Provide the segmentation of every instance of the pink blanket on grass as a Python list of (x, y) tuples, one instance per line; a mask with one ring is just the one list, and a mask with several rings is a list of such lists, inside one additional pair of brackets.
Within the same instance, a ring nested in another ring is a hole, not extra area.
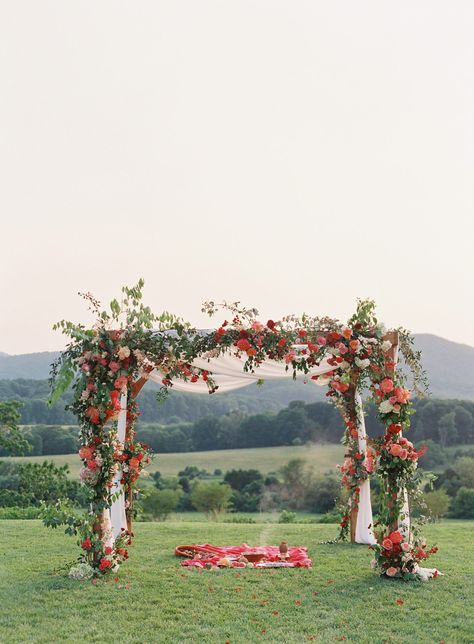
[(207, 564), (215, 566), (223, 559), (228, 560), (229, 564), (220, 564), (241, 568), (246, 567), (246, 564), (238, 561), (241, 556), (250, 553), (260, 554), (264, 557), (252, 565), (256, 568), (279, 567), (303, 567), (308, 568), (312, 566), (312, 561), (308, 557), (306, 547), (298, 546), (288, 546), (288, 557), (283, 562), (280, 556), (279, 546), (252, 547), (246, 544), (238, 546), (214, 546), (210, 544), (195, 544), (191, 545), (176, 546), (175, 555), (187, 557), (181, 562), (181, 566), (192, 566), (203, 567)]

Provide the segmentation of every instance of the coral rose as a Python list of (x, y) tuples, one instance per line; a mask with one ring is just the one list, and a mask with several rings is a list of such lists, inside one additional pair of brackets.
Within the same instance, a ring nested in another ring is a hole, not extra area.
[(87, 447), (83, 447), (79, 450), (79, 454), (80, 458), (85, 459), (87, 460), (92, 458), (93, 454), (93, 450), (89, 447), (85, 446)]
[(394, 567), (390, 567), (385, 571), (387, 576), (392, 577), (393, 577), (397, 574), (398, 570), (399, 569)]
[(393, 545), (393, 544), (390, 538), (385, 538), (382, 542), (382, 547), (387, 550), (391, 550)]
[(128, 380), (126, 376), (121, 376), (116, 379), (114, 383), (114, 387), (118, 390), (120, 390), (126, 387)]
[(403, 540), (402, 534), (397, 530), (398, 531), (393, 531), (389, 536), (388, 538), (395, 544), (400, 544)]
[(393, 391), (394, 389), (394, 385), (393, 381), (389, 378), (384, 378), (380, 383), (380, 389), (385, 393), (389, 393)]
[(248, 340), (244, 338), (241, 338), (236, 344), (237, 348), (242, 351), (248, 351), (248, 348), (249, 350), (251, 346)]
[(130, 467), (134, 468), (135, 469), (139, 467), (140, 461), (141, 460), (136, 457), (132, 457), (129, 462)]
[(410, 398), (410, 392), (406, 389), (399, 387), (397, 387), (394, 392), (394, 394), (397, 398), (398, 403), (402, 404), (406, 404)]

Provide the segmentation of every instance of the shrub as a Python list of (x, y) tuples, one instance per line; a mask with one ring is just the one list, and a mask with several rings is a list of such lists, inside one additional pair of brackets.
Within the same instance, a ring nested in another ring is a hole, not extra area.
[(192, 490), (190, 495), (191, 501), (196, 510), (201, 511), (215, 518), (221, 513), (229, 508), (232, 493), (232, 489), (228, 484), (215, 481), (207, 482), (198, 481)]
[(457, 474), (460, 480), (461, 486), (468, 488), (474, 488), (474, 458), (464, 456), (456, 460), (453, 468)]
[(258, 470), (254, 469), (243, 470), (243, 469), (237, 470), (234, 469), (227, 471), (224, 477), (224, 481), (230, 485), (235, 490), (242, 491), (245, 487), (254, 482), (263, 480), (263, 476)]
[(328, 512), (320, 517), (317, 522), (323, 524), (331, 524), (335, 523), (339, 524), (341, 520), (341, 514), (333, 511), (334, 512)]
[(427, 492), (424, 495), (424, 501), (428, 509), (430, 515), (433, 520), (437, 520), (446, 514), (450, 507), (451, 499), (445, 490), (440, 489)]
[(335, 505), (335, 501), (338, 497), (340, 493), (341, 487), (340, 481), (332, 473), (324, 476), (316, 476), (309, 480), (305, 497), (305, 508), (313, 512), (324, 513), (333, 510)]
[(142, 506), (145, 513), (150, 515), (155, 519), (162, 521), (167, 519), (171, 512), (175, 511), (180, 500), (181, 494), (178, 490), (167, 489), (157, 490), (153, 488), (142, 501)]
[(37, 507), (33, 507), (0, 507), (0, 520), (4, 519), (13, 520), (24, 520), (39, 519), (41, 515), (41, 509)]
[(254, 518), (246, 516), (238, 515), (229, 515), (223, 519), (224, 524), (225, 523), (238, 524), (254, 524), (257, 522)]
[(417, 444), (418, 448), (425, 444), (427, 450), (419, 460), (420, 467), (427, 469), (437, 468), (445, 464), (446, 460), (446, 452), (440, 444), (430, 439)]
[(291, 523), (295, 523), (297, 518), (297, 517), (296, 513), (283, 510), (280, 515), (279, 518), (278, 523), (285, 524)]
[(450, 516), (454, 518), (467, 519), (474, 519), (474, 489), (462, 487), (458, 491), (452, 503)]

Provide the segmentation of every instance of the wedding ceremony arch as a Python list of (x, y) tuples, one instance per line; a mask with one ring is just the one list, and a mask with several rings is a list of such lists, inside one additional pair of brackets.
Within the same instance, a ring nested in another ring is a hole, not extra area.
[[(100, 304), (89, 294), (83, 295), (98, 319), (92, 329), (61, 320), (56, 326), (72, 339), (51, 369), (52, 404), (73, 384), (73, 398), (68, 406), (77, 416), (80, 429), (81, 482), (89, 489), (90, 509), (86, 516), (74, 519), (62, 516), (70, 531), (78, 535), (82, 560), (97, 574), (105, 574), (127, 560), (132, 537), (133, 492), (141, 472), (150, 459), (149, 447), (135, 440), (134, 426), (139, 414), (138, 395), (148, 379), (161, 384), (163, 393), (171, 389), (198, 394), (220, 394), (255, 383), (290, 377), (327, 388), (326, 396), (340, 410), (344, 425), (345, 458), (340, 468), (347, 497), (342, 514), (339, 538), (370, 545), (374, 554), (373, 566), (389, 577), (415, 579), (422, 576), (420, 564), (437, 549), (428, 547), (410, 520), (408, 497), (418, 494), (417, 461), (421, 454), (403, 434), (409, 427), (412, 408), (405, 372), (399, 368), (399, 352), (412, 375), (414, 393), (419, 393), (423, 376), (418, 353), (413, 350), (411, 335), (403, 329), (387, 331), (376, 319), (374, 302), (362, 300), (346, 325), (329, 317), (287, 316), (278, 321), (259, 322), (257, 310), (226, 304), (218, 306), (209, 301), (201, 310), (212, 317), (221, 312), (226, 317), (215, 330), (198, 330), (168, 312), (156, 317), (142, 302), (143, 279), (135, 287), (122, 289), (122, 301), (112, 300), (109, 311), (102, 311)], [(378, 438), (368, 441), (364, 423), (363, 396), (373, 401), (384, 433)], [(369, 479), (375, 472), (382, 482), (377, 523), (373, 523)]]

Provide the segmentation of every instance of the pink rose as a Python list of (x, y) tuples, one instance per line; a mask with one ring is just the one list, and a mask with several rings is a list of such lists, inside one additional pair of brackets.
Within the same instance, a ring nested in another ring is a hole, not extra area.
[(109, 364), (109, 369), (114, 372), (117, 372), (120, 368), (120, 364), (114, 361), (111, 361)]
[(322, 346), (326, 345), (326, 338), (322, 336), (318, 336), (317, 341), (317, 343), (321, 346)]
[(401, 450), (399, 455), (400, 459), (405, 460), (407, 460), (406, 459), (408, 455), (408, 450), (403, 448)]
[(295, 351), (291, 351), (286, 354), (284, 359), (286, 364), (288, 364), (291, 362), (292, 362), (296, 355)]
[(404, 552), (409, 552), (411, 548), (410, 544), (406, 542), (405, 542), (401, 544), (401, 547)]
[(385, 538), (382, 542), (382, 545), (384, 549), (389, 550), (393, 547), (393, 543), (392, 542), (389, 538)]
[(387, 576), (392, 577), (394, 577), (398, 571), (398, 568), (393, 567), (389, 567), (386, 571)]

